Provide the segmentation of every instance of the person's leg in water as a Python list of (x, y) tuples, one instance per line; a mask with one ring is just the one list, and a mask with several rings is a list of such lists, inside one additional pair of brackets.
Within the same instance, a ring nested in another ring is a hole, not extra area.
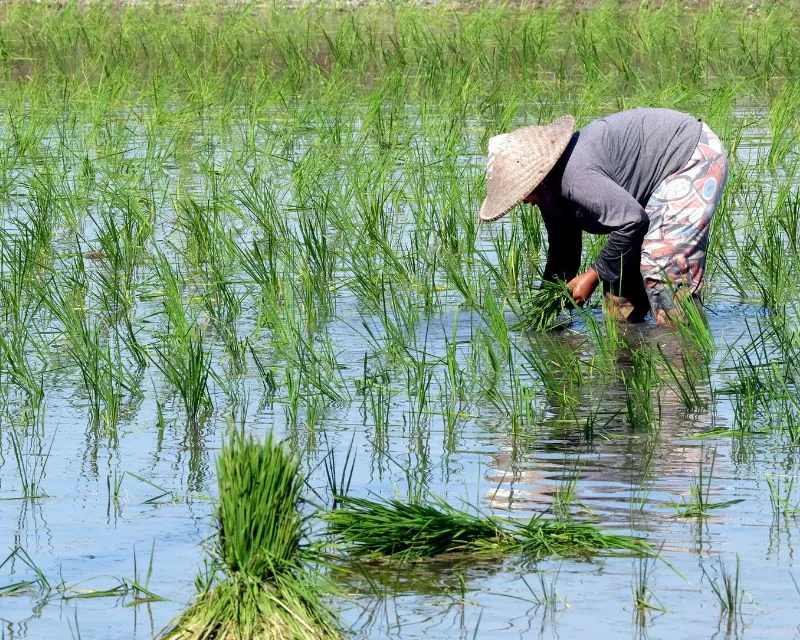
[(643, 243), (641, 257), (641, 273), (645, 292), (657, 324), (672, 324), (672, 319), (681, 313), (678, 297), (689, 295), (699, 299), (702, 288), (711, 219), (722, 195), (727, 177), (727, 154), (718, 138), (704, 122), (699, 141), (691, 158), (683, 168), (660, 183), (648, 202), (646, 209), (651, 222)]
[(641, 273), (639, 260), (636, 260), (626, 267), (621, 274), (618, 290), (612, 289), (607, 282), (603, 284), (604, 294), (605, 310), (615, 316), (618, 321), (631, 322), (642, 322), (650, 310), (650, 304)]

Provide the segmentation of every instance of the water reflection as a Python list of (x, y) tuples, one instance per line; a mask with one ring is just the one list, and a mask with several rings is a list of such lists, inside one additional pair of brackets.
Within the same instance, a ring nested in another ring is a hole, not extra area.
[[(540, 423), (532, 426), (520, 438), (496, 433), (493, 439), (499, 451), (491, 456), (490, 470), (484, 475), (489, 485), (484, 497), (492, 508), (526, 512), (548, 509), (598, 517), (611, 526), (629, 526), (634, 519), (637, 527), (653, 528), (653, 513), (642, 515), (647, 503), (680, 503), (688, 500), (692, 480), (702, 467), (709, 470), (717, 463), (714, 473), (728, 473), (718, 465), (713, 447), (691, 437), (719, 426), (707, 367), (700, 354), (673, 332), (647, 326), (627, 328), (623, 336), (625, 344), (615, 352), (614, 367), (628, 378), (634, 372), (636, 350), (649, 349), (681, 368), (691, 358), (698, 376), (690, 381), (695, 392), (704, 402), (704, 409), (689, 409), (681, 396), (668, 381), (655, 384), (650, 394), (652, 420), (650, 426), (632, 425), (629, 412), (630, 390), (617, 375), (600, 372), (582, 383), (565, 386), (566, 400), (547, 393)], [(585, 346), (585, 337), (572, 331), (558, 336), (556, 348), (580, 353)], [(666, 509), (667, 515), (674, 515), (674, 506)], [(712, 482), (711, 495), (718, 493)]]

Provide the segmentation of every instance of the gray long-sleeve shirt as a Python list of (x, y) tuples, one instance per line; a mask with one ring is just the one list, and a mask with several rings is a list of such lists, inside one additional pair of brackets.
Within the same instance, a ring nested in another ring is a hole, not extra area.
[(598, 275), (615, 289), (619, 286), (620, 274), (627, 264), (638, 263), (642, 243), (650, 222), (644, 208), (660, 181), (679, 170), (688, 162), (698, 142), (702, 126), (701, 120), (687, 114), (667, 109), (636, 108), (593, 121), (575, 134), (559, 161), (543, 182), (539, 206), (547, 229), (549, 246), (545, 278), (572, 279), (579, 269), (581, 256), (581, 232), (610, 235), (595, 265)]

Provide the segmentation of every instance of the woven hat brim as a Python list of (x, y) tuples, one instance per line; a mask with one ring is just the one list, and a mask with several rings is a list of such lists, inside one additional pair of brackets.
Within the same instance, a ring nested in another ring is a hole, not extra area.
[(539, 184), (554, 166), (566, 148), (575, 130), (576, 121), (572, 115), (565, 115), (548, 125), (522, 127), (490, 139), (487, 163), (487, 194), (482, 204), (479, 214), (480, 220), (487, 222), (498, 220), (523, 201)]

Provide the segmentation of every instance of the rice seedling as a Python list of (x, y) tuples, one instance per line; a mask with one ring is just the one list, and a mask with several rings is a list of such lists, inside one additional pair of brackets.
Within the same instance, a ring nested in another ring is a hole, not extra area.
[(684, 500), (683, 504), (676, 504), (677, 512), (675, 517), (688, 518), (705, 518), (709, 516), (711, 511), (724, 508), (741, 503), (745, 499), (736, 499), (714, 502), (710, 498), (711, 484), (716, 458), (716, 448), (711, 457), (710, 468), (706, 475), (701, 453), (701, 459), (696, 477), (692, 481), (690, 488), (690, 500)]
[(652, 350), (649, 346), (645, 345), (631, 350), (632, 371), (628, 374), (622, 372), (622, 379), (625, 387), (626, 401), (626, 413), (629, 426), (635, 429), (640, 428), (649, 429), (653, 422), (654, 415), (653, 408), (652, 392), (657, 380), (657, 372), (655, 366), (655, 361)]
[(704, 362), (708, 365), (716, 350), (714, 339), (707, 321), (699, 307), (700, 302), (691, 296), (679, 295), (677, 297), (679, 310), (675, 325), (679, 333), (687, 343), (695, 347), (701, 355)]
[(46, 257), (41, 254), (49, 250), (51, 229), (48, 224), (43, 224), (44, 230), (28, 221), (15, 220), (12, 224), (16, 227), (13, 231), (8, 229), (0, 230), (0, 266), (3, 276), (0, 280), (0, 298), (2, 302), (3, 315), (12, 328), (18, 327), (33, 316), (38, 304), (34, 306), (35, 298), (31, 299), (30, 293), (37, 278), (39, 269), (46, 264)]
[[(464, 414), (464, 406), (467, 395), (465, 377), (458, 361), (457, 348), (456, 342), (445, 338), (445, 368), (444, 383), (439, 385), (443, 391), (444, 417), (445, 429), (449, 442), (456, 436), (456, 428), (459, 420)], [(458, 316), (455, 316), (453, 322), (452, 335), (456, 336), (458, 325)]]
[(767, 327), (758, 322), (759, 333), (755, 333), (751, 324), (747, 323), (745, 332), (749, 338), (749, 342), (741, 347), (735, 344), (730, 347), (723, 362), (730, 358), (735, 360), (732, 366), (721, 366), (719, 370), (728, 373), (735, 373), (735, 378), (729, 381), (718, 393), (733, 396), (735, 424), (737, 430), (748, 432), (752, 430), (756, 414), (760, 411), (767, 411), (770, 397), (780, 394), (783, 385), (782, 381), (786, 376), (773, 354), (774, 346), (771, 342), (773, 336), (782, 341), (777, 335), (776, 327)]
[(573, 464), (572, 468), (563, 473), (556, 488), (553, 492), (550, 510), (557, 519), (568, 521), (572, 519), (572, 511), (573, 505), (584, 506), (576, 499), (577, 484), (580, 473), (580, 460), (578, 457)]
[(519, 352), (523, 359), (542, 384), (549, 397), (566, 407), (573, 407), (577, 401), (574, 391), (583, 384), (584, 379), (582, 362), (579, 358), (575, 349), (567, 341), (562, 342), (546, 334), (542, 334), (535, 337), (529, 337), (527, 348), (519, 347)]
[(55, 433), (46, 449), (41, 437), (36, 434), (32, 434), (25, 436), (18, 433), (16, 428), (12, 426), (9, 430), (13, 453), (22, 492), (22, 499), (36, 499), (48, 496), (42, 485), (48, 461), (51, 456)]
[(522, 432), (522, 427), (535, 425), (541, 417), (541, 411), (537, 402), (535, 385), (527, 384), (519, 374), (513, 373), (516, 369), (516, 360), (513, 354), (508, 366), (509, 376), (507, 391), (501, 391), (496, 388), (491, 388), (484, 393), (495, 408), (507, 416), (510, 424), (510, 433), (515, 440)]
[(589, 307), (578, 308), (577, 313), (583, 322), (583, 329), (588, 336), (587, 342), (591, 344), (591, 361), (587, 362), (588, 374), (594, 377), (612, 376), (617, 374), (617, 369), (620, 347), (624, 344), (619, 335), (619, 326), (616, 314), (610, 307), (608, 302), (605, 298), (602, 305), (603, 309), (602, 320), (598, 319)]
[(654, 556), (642, 556), (634, 560), (635, 566), (633, 585), (633, 598), (635, 610), (635, 615), (640, 626), (646, 622), (646, 612), (664, 612), (665, 610), (655, 597), (650, 586), (654, 560)]
[(368, 557), (397, 556), (406, 559), (422, 558), (449, 552), (495, 551), (511, 541), (511, 536), (497, 519), (469, 514), (459, 510), (442, 500), (432, 500), (427, 504), (406, 503), (398, 499), (369, 499), (350, 496), (338, 496), (339, 508), (324, 515), (331, 535), (343, 540), (343, 551), (349, 555)]
[(518, 553), (534, 561), (548, 557), (589, 557), (599, 553), (617, 551), (633, 553), (648, 553), (649, 548), (642, 540), (625, 535), (607, 534), (589, 524), (537, 517), (525, 524), (504, 521), (491, 516), (467, 513), (434, 496), (428, 495), (425, 502), (405, 502), (398, 499), (339, 497), (339, 508), (324, 515), (330, 534), (341, 540), (340, 547), (347, 554), (370, 558), (390, 556), (402, 559), (418, 559), (448, 553)]
[(216, 536), (213, 544), (211, 578), (199, 582), (203, 588), (191, 606), (163, 636), (169, 638), (323, 638), (340, 637), (335, 621), (323, 601), (327, 586), (314, 567), (315, 553), (306, 541), (307, 531), (306, 517), (302, 513), (303, 482), (298, 460), (287, 453), (271, 434), (262, 444), (235, 430), (229, 438), (218, 461), (219, 504), (215, 514)]
[(797, 146), (797, 107), (800, 102), (800, 92), (795, 85), (786, 85), (773, 99), (770, 105), (769, 119), (772, 131), (772, 140), (768, 157), (768, 162), (773, 169), (785, 160), (787, 155)]
[(390, 411), (392, 402), (393, 392), (387, 375), (383, 382), (371, 384), (367, 387), (368, 412), (375, 430), (376, 439), (375, 442), (380, 448), (384, 448), (387, 440), (390, 428)]
[(520, 330), (544, 331), (562, 327), (568, 324), (568, 320), (560, 319), (563, 312), (571, 307), (572, 298), (566, 284), (562, 282), (543, 281), (540, 287), (527, 298), (521, 302), (521, 310), (524, 317), (514, 326)]
[(0, 565), (0, 569), (11, 563), (13, 567), (14, 560), (19, 559), (33, 574), (33, 579), (17, 581), (3, 586), (0, 590), (0, 596), (5, 596), (17, 594), (36, 585), (38, 591), (45, 594), (51, 591), (52, 587), (42, 570), (33, 560), (23, 547), (18, 545), (13, 548), (9, 554)]
[(740, 559), (737, 554), (736, 559), (735, 570), (732, 572), (720, 557), (715, 568), (715, 576), (711, 576), (704, 566), (701, 567), (704, 575), (718, 601), (721, 611), (730, 616), (739, 614), (743, 605), (745, 593), (740, 584)]
[(523, 269), (521, 241), (517, 226), (513, 226), (509, 234), (506, 227), (500, 227), (499, 231), (492, 234), (493, 255), (492, 259), (482, 252), (478, 254), (485, 268), (491, 276), (500, 294), (507, 298), (514, 298), (519, 296), (519, 282)]
[(770, 504), (772, 508), (773, 518), (786, 517), (788, 516), (795, 517), (800, 514), (800, 500), (796, 499), (794, 495), (794, 477), (789, 478), (788, 481), (782, 483), (780, 474), (774, 482), (771, 477), (767, 476), (766, 481), (769, 489), (770, 499)]
[(31, 364), (25, 350), (25, 345), (27, 341), (26, 332), (19, 331), (9, 340), (0, 332), (0, 371), (6, 373), (10, 382), (23, 391), (30, 406), (35, 409), (39, 407), (44, 395), (43, 374), (32, 369)]
[(188, 314), (183, 299), (183, 291), (185, 284), (181, 271), (171, 263), (167, 256), (161, 251), (157, 251), (153, 261), (153, 268), (159, 284), (162, 310), (163, 315), (167, 323), (165, 333), (170, 330), (179, 341), (180, 337), (189, 335), (192, 319)]
[(155, 555), (155, 539), (150, 549), (150, 556), (145, 576), (140, 576), (138, 568), (137, 557), (135, 547), (133, 553), (133, 578), (117, 578), (117, 584), (112, 587), (102, 588), (83, 588), (78, 585), (67, 586), (63, 583), (57, 588), (62, 599), (67, 600), (103, 598), (107, 597), (125, 599), (128, 606), (135, 606), (146, 603), (165, 601), (166, 599), (153, 592), (150, 587), (150, 582), (153, 572), (153, 563)]
[[(328, 490), (331, 497), (331, 509), (336, 509), (339, 505), (337, 496), (347, 496), (352, 482), (355, 469), (356, 458), (353, 446), (354, 442), (352, 438), (340, 468), (338, 465), (334, 450), (330, 447), (323, 461)], [(326, 444), (327, 446), (327, 434), (325, 434)]]
[(131, 314), (133, 310), (136, 270), (142, 264), (145, 247), (153, 231), (153, 213), (135, 199), (135, 194), (110, 189), (106, 196), (110, 202), (99, 213), (97, 217), (89, 216), (98, 233), (95, 237), (97, 249), (95, 255), (100, 259), (104, 268), (99, 274), (102, 293), (108, 298), (106, 308), (111, 314), (111, 319)]
[(123, 393), (137, 394), (137, 386), (126, 366), (112, 350), (112, 345), (106, 338), (100, 324), (89, 315), (84, 298), (86, 291), (85, 273), (82, 259), (79, 257), (71, 266), (68, 279), (71, 288), (65, 292), (59, 287), (61, 283), (53, 281), (41, 287), (42, 302), (60, 323), (66, 354), (80, 373), (84, 391), (86, 395), (92, 424), (105, 426), (113, 436), (115, 432), (121, 399)]
[(758, 230), (758, 239), (754, 241), (754, 246), (748, 248), (738, 258), (748, 274), (752, 283), (760, 295), (763, 307), (770, 311), (777, 311), (785, 301), (789, 300), (785, 277), (785, 266), (790, 260), (781, 234), (775, 223), (767, 221), (764, 228)]
[(656, 359), (658, 364), (664, 371), (664, 381), (678, 397), (687, 410), (697, 410), (706, 407), (707, 403), (701, 394), (699, 389), (701, 381), (706, 378), (707, 368), (697, 361), (695, 355), (684, 349), (680, 349), (680, 363), (676, 362), (671, 355), (667, 354), (662, 345), (657, 345), (658, 355)]
[(560, 567), (548, 581), (544, 571), (537, 571), (536, 575), (539, 583), (539, 588), (538, 590), (531, 586), (525, 576), (520, 576), (529, 592), (536, 608), (543, 608), (545, 612), (555, 612), (561, 599), (556, 589), (556, 584), (560, 574)]
[(428, 412), (431, 385), (433, 380), (433, 368), (423, 347), (422, 353), (416, 354), (408, 349), (407, 360), (404, 366), (406, 382), (406, 392), (409, 404), (408, 414), (409, 422), (416, 428), (420, 427)]
[(178, 503), (182, 501), (181, 497), (176, 492), (164, 487), (150, 479), (130, 471), (127, 471), (126, 474), (155, 489), (159, 493), (144, 500), (143, 504), (156, 504), (161, 502), (174, 503)]
[(547, 557), (567, 557), (588, 558), (605, 553), (626, 553), (635, 555), (652, 553), (650, 546), (640, 538), (619, 534), (608, 534), (589, 524), (539, 517), (535, 517), (528, 523), (521, 526), (517, 533), (514, 549), (530, 559), (543, 559)]
[(283, 293), (284, 305), (263, 309), (267, 325), (271, 333), (271, 344), (279, 357), (298, 373), (297, 382), (312, 388), (331, 402), (341, 402), (350, 398), (349, 391), (343, 382), (335, 351), (329, 335), (321, 329), (314, 334), (310, 334), (302, 326), (302, 321), (298, 316), (294, 294), (290, 289), (285, 288)]
[(107, 474), (106, 479), (107, 498), (106, 515), (110, 520), (112, 513), (112, 504), (114, 519), (121, 515), (120, 510), (121, 505), (120, 500), (122, 493), (122, 485), (125, 474), (124, 470), (120, 475), (115, 468), (112, 481), (112, 474)]
[(249, 350), (258, 371), (260, 380), (266, 396), (271, 397), (273, 396), (277, 388), (277, 383), (272, 369), (267, 367), (262, 361), (251, 341), (248, 341)]
[(179, 343), (178, 348), (166, 349), (155, 347), (157, 358), (153, 358), (153, 362), (180, 395), (189, 425), (197, 425), (210, 415), (213, 409), (212, 401), (208, 389), (208, 379), (211, 369), (211, 356), (204, 346), (202, 334), (198, 329), (191, 329), (187, 335), (177, 336)]

